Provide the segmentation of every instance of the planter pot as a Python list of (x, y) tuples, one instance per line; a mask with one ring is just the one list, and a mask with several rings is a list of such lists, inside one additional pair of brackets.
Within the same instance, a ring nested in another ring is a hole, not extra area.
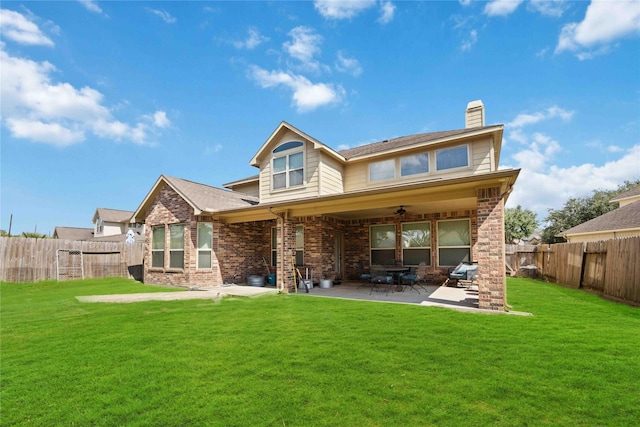
[(249, 275), (247, 281), (248, 279), (248, 284), (251, 286), (255, 286), (260, 287), (264, 286), (264, 279), (262, 276), (256, 275)]
[(333, 287), (333, 281), (329, 279), (323, 279), (321, 280), (320, 281), (320, 288), (329, 288)]

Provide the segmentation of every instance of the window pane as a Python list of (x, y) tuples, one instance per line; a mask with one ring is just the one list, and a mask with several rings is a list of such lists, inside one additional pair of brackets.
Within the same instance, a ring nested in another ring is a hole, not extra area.
[(429, 158), (428, 153), (418, 154), (418, 155), (403, 157), (401, 159), (401, 176), (405, 176), (417, 174), (425, 173), (429, 172)]
[(402, 244), (404, 248), (417, 247), (421, 247), (423, 248), (431, 246), (430, 225), (429, 221), (422, 223), (412, 223), (402, 224)]
[(295, 260), (295, 262), (297, 266), (301, 266), (304, 264), (303, 255), (303, 251), (296, 251)]
[(468, 166), (468, 156), (467, 147), (466, 145), (438, 151), (437, 150), (436, 157), (436, 162), (437, 170), (442, 170), (460, 167), (464, 167)]
[(271, 247), (272, 249), (276, 249), (277, 247), (277, 229), (276, 227), (272, 227), (271, 232)]
[(282, 156), (284, 157), (275, 158), (273, 161), (273, 173), (282, 172), (286, 170), (286, 156)]
[(403, 249), (403, 265), (414, 265), (416, 266), (423, 262), (427, 265), (431, 265), (430, 261), (431, 255), (430, 249)]
[(302, 226), (296, 226), (296, 249), (299, 250), (303, 250), (304, 248), (304, 227)]
[(199, 251), (198, 254), (198, 268), (201, 269), (210, 269), (212, 264), (211, 259), (211, 251), (206, 250), (208, 251)]
[(170, 263), (169, 267), (172, 268), (183, 268), (184, 266), (184, 251), (180, 250), (170, 251)]
[(371, 226), (371, 237), (370, 244), (371, 248), (395, 248), (395, 225), (391, 224), (392, 225), (377, 225)]
[(274, 148), (273, 153), (277, 153), (280, 152), (299, 147), (303, 145), (303, 143), (299, 141), (291, 141), (283, 144), (279, 146), (275, 149)]
[(180, 250), (184, 249), (184, 227), (183, 223), (178, 225), (170, 225), (170, 249), (180, 249)]
[(274, 187), (274, 189), (285, 188), (286, 186), (286, 175), (285, 173), (281, 173), (279, 174), (273, 175)]
[(289, 155), (289, 169), (295, 169), (302, 168), (303, 166), (303, 153), (301, 152), (299, 153)]
[(468, 220), (460, 220), (458, 221), (446, 221), (438, 222), (438, 246), (470, 246), (470, 226)]
[(303, 183), (303, 169), (297, 169), (299, 170), (291, 171), (290, 174), (290, 181), (289, 186), (302, 185)]
[(163, 268), (164, 266), (164, 253), (163, 249), (158, 251), (153, 251), (152, 254), (152, 267), (159, 268)]
[(152, 237), (152, 249), (164, 249), (165, 245), (165, 228), (164, 226), (161, 226), (157, 227), (153, 227), (152, 232), (153, 236)]
[(213, 229), (213, 223), (198, 223), (198, 238), (197, 236), (198, 244), (198, 249), (212, 249)]
[(370, 177), (369, 176), (370, 181), (375, 181), (394, 178), (395, 161), (393, 159), (379, 162), (371, 163), (369, 167)]
[(470, 261), (470, 248), (439, 248), (439, 266), (456, 266), (463, 261)]
[(277, 266), (277, 251), (273, 250), (271, 256), (271, 265), (273, 266)]
[(395, 249), (385, 249), (383, 250), (371, 250), (371, 265), (394, 265), (395, 261)]

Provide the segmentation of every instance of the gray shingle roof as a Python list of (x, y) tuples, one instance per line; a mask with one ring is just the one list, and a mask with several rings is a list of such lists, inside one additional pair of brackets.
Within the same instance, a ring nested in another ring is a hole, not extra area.
[(54, 230), (54, 235), (59, 239), (65, 240), (80, 241), (93, 240), (93, 228), (89, 228), (67, 227), (56, 226)]
[(179, 192), (181, 196), (199, 210), (211, 212), (215, 212), (251, 206), (259, 203), (259, 198), (240, 193), (190, 181), (175, 177), (163, 176), (165, 180)]
[(609, 212), (577, 226), (562, 232), (558, 235), (567, 235), (618, 230), (640, 228), (640, 201), (637, 201)]
[(638, 185), (630, 190), (621, 194), (612, 199), (611, 202), (618, 201), (621, 199), (629, 198), (631, 197), (640, 195), (640, 185)]
[(338, 151), (338, 153), (347, 159), (368, 155), (422, 143), (428, 142), (460, 135), (471, 132), (475, 132), (496, 126), (485, 126), (483, 127), (468, 128), (462, 129), (436, 132), (417, 134), (395, 138), (361, 146), (349, 149)]
[(134, 213), (133, 211), (121, 210), (102, 208), (97, 208), (97, 213), (103, 221), (109, 222), (124, 223), (129, 223), (131, 218)]

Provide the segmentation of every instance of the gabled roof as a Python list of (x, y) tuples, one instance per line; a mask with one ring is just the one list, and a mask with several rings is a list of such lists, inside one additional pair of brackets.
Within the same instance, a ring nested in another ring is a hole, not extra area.
[(93, 228), (64, 227), (56, 226), (53, 233), (54, 238), (62, 239), (62, 240), (83, 241), (92, 240), (94, 235), (93, 232)]
[[(340, 151), (338, 153), (348, 160), (362, 157), (366, 157), (408, 148), (414, 145), (418, 146), (440, 142), (445, 142), (450, 139), (477, 135), (485, 133), (502, 132), (503, 125), (488, 126), (469, 128), (445, 131), (417, 134), (395, 138)], [(501, 137), (498, 143), (501, 144)]]
[(635, 229), (640, 229), (640, 201), (636, 201), (628, 205), (618, 208), (577, 226), (557, 234), (563, 237), (568, 235), (583, 234), (611, 231)]
[(286, 122), (282, 121), (253, 157), (250, 162), (251, 166), (259, 167), (259, 162), (266, 152), (270, 150), (278, 137), (282, 132), (291, 131), (298, 134), (302, 138), (312, 143), (314, 149), (320, 150), (339, 160), (344, 161), (345, 159), (337, 152), (328, 146)]
[(133, 211), (121, 210), (102, 208), (97, 208), (92, 220), (94, 224), (99, 216), (104, 222), (125, 223), (129, 223), (130, 220), (134, 212)]
[(240, 193), (190, 181), (179, 178), (161, 175), (136, 211), (133, 213), (131, 222), (143, 222), (146, 209), (161, 189), (166, 185), (172, 188), (184, 200), (193, 208), (194, 215), (198, 215), (204, 212), (212, 213), (226, 210), (252, 206), (259, 203), (259, 199), (255, 197)]
[(254, 175), (252, 176), (240, 179), (227, 183), (223, 184), (223, 187), (228, 188), (243, 184), (246, 184), (259, 181), (259, 175)]

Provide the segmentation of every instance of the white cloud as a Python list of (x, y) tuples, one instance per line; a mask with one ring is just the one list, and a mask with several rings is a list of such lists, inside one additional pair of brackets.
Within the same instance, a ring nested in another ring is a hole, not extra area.
[(313, 83), (303, 76), (281, 71), (268, 71), (256, 66), (251, 66), (249, 70), (249, 77), (256, 81), (262, 88), (270, 88), (280, 86), (285, 86), (293, 92), (292, 97), (292, 104), (296, 107), (299, 112), (308, 112), (322, 106), (340, 102), (344, 96), (344, 90), (341, 86), (337, 85), (322, 83)]
[[(606, 53), (609, 47), (607, 45), (618, 39), (626, 37), (637, 37), (640, 33), (640, 7), (637, 1), (599, 1), (593, 0), (587, 8), (584, 20), (578, 23), (574, 22), (564, 25), (561, 31), (555, 53), (566, 51), (576, 52), (580, 59), (590, 59), (597, 55)], [(596, 51), (590, 51), (593, 47)]]
[(330, 19), (349, 19), (369, 8), (375, 6), (375, 0), (314, 0), (314, 8), (325, 18)]
[[(539, 168), (532, 168), (528, 157), (518, 156), (515, 167), (521, 167), (522, 169), (513, 191), (508, 200), (508, 207), (514, 207), (519, 204), (532, 210), (538, 214), (538, 219), (542, 220), (546, 217), (549, 208), (560, 209), (569, 198), (585, 196), (597, 189), (615, 189), (625, 181), (639, 178), (637, 166), (640, 162), (640, 145), (635, 145), (624, 153), (619, 159), (597, 166), (593, 164), (586, 164), (562, 168), (550, 163), (550, 159), (546, 158), (543, 162), (538, 164)], [(542, 154), (540, 150), (535, 154)]]
[(381, 2), (380, 8), (381, 14), (377, 21), (382, 24), (387, 24), (393, 20), (396, 6), (392, 2), (388, 1)]
[(561, 16), (567, 8), (567, 0), (532, 0), (527, 3), (527, 8), (548, 16), (557, 17)]
[(522, 0), (493, 0), (486, 4), (484, 8), (484, 13), (489, 16), (506, 16), (514, 12), (519, 6), (522, 2)]
[(37, 62), (29, 59), (12, 56), (0, 49), (0, 75), (2, 82), (0, 86), (0, 98), (2, 114), (2, 124), (8, 128), (13, 137), (60, 146), (65, 146), (84, 141), (86, 133), (90, 132), (99, 137), (120, 140), (125, 139), (141, 144), (148, 143), (149, 135), (159, 129), (167, 126), (171, 123), (163, 111), (158, 111), (151, 115), (142, 117), (140, 122), (132, 125), (114, 119), (111, 110), (103, 105), (103, 95), (93, 88), (85, 87), (78, 89), (66, 82), (56, 83), (52, 81), (51, 74), (57, 70), (50, 62)]
[(102, 10), (94, 0), (78, 0), (86, 9), (92, 12), (97, 13), (102, 13)]
[(258, 29), (254, 27), (250, 27), (248, 31), (248, 35), (246, 39), (242, 41), (233, 42), (234, 46), (239, 49), (245, 48), (251, 50), (255, 48), (261, 44), (270, 40), (268, 37), (261, 35)]
[(521, 113), (512, 121), (505, 126), (513, 128), (519, 128), (528, 125), (537, 123), (541, 121), (555, 118), (559, 118), (565, 121), (567, 121), (571, 119), (574, 113), (573, 111), (569, 111), (557, 106), (553, 106), (542, 111), (531, 113)]
[(147, 10), (151, 13), (156, 15), (160, 17), (165, 23), (172, 24), (176, 22), (176, 18), (174, 17), (169, 13), (163, 10), (162, 10), (147, 8)]
[(28, 19), (23, 15), (14, 11), (6, 9), (0, 9), (0, 31), (4, 37), (20, 44), (52, 46), (54, 45), (53, 41), (42, 32), (36, 24)]
[(342, 51), (338, 51), (337, 58), (335, 66), (338, 71), (349, 73), (356, 77), (362, 74), (362, 68), (358, 60), (354, 58), (350, 58), (346, 57)]
[(459, 3), (463, 6), (465, 7), (470, 5), (472, 1), (473, 0), (459, 0)]
[(299, 26), (292, 29), (289, 33), (293, 41), (288, 41), (283, 44), (283, 47), (290, 56), (304, 63), (310, 63), (315, 55), (320, 53), (320, 45), (323, 41), (323, 37), (315, 32), (312, 28), (301, 26)]
[(469, 32), (469, 36), (463, 41), (461, 47), (459, 48), (463, 51), (467, 51), (471, 49), (477, 42), (477, 38), (478, 38), (476, 29), (474, 29)]

